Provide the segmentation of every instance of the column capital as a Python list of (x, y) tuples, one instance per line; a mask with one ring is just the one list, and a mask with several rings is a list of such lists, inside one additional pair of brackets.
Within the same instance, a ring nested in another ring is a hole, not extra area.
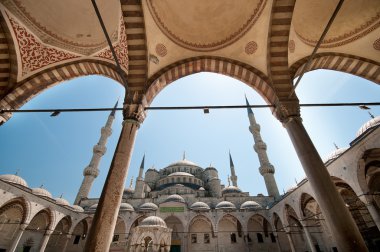
[(46, 236), (50, 236), (53, 232), (53, 230), (48, 230), (50, 229), (46, 230), (44, 235)]
[(285, 125), (290, 120), (297, 118), (301, 119), (300, 114), (300, 108), (298, 100), (292, 100), (288, 101), (278, 101), (274, 103), (275, 107), (273, 111), (274, 116), (281, 122)]
[(146, 116), (146, 112), (145, 112), (144, 108), (147, 107), (147, 102), (145, 97), (146, 96), (137, 92), (139, 91), (135, 91), (135, 92), (129, 94), (125, 99), (123, 106), (123, 113), (124, 121), (130, 120), (136, 122), (140, 125), (144, 120)]

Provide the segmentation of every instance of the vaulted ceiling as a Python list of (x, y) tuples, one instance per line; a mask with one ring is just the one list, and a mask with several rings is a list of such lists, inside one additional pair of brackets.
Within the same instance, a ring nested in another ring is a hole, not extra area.
[[(297, 100), (296, 96), (289, 98), (294, 79), (313, 50), (337, 4), (338, 0), (200, 0), (96, 0), (97, 4), (131, 90), (147, 96), (148, 104), (159, 91), (172, 81), (195, 72), (206, 71), (221, 73), (239, 79), (256, 89), (269, 104), (281, 100)], [(0, 108), (17, 108), (35, 95), (57, 82), (86, 74), (101, 74), (122, 81), (116, 72), (115, 64), (91, 2), (71, 0), (3, 0), (0, 5), (1, 14), (0, 43)], [(380, 84), (380, 4), (378, 0), (345, 0), (308, 70), (321, 68), (341, 71), (356, 74)]]

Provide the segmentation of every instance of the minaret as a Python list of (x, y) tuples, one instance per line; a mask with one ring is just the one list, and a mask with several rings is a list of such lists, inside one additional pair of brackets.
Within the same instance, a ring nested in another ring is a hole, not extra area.
[(112, 124), (115, 118), (115, 114), (118, 103), (118, 100), (113, 109), (108, 117), (107, 121), (104, 127), (101, 128), (101, 136), (98, 142), (93, 149), (93, 155), (89, 165), (84, 169), (83, 174), (84, 177), (82, 183), (75, 200), (73, 205), (79, 205), (81, 198), (87, 198), (91, 189), (93, 183), (95, 179), (99, 173), (99, 169), (98, 169), (101, 158), (106, 152), (106, 145), (108, 138), (112, 133)]
[(143, 175), (145, 159), (145, 153), (144, 155), (140, 166), (139, 173), (139, 174), (136, 180), (135, 189), (135, 191), (133, 197), (136, 198), (144, 198), (144, 187), (145, 183), (143, 179)]
[[(273, 165), (269, 161), (266, 151), (267, 147), (263, 141), (261, 137), (260, 130), (260, 125), (256, 122), (254, 114), (251, 108), (249, 107), (247, 109), (249, 121), (250, 121), (250, 125), (249, 129), (253, 136), (255, 144), (254, 145), (254, 149), (258, 155), (260, 164), (260, 168), (259, 169), (260, 173), (264, 178), (264, 179), (268, 193), (268, 195), (279, 199), (279, 193), (276, 182), (274, 176), (275, 169)], [(246, 96), (246, 102), (247, 106), (251, 106), (250, 105)]]
[(235, 171), (234, 165), (231, 155), (230, 151), (229, 153), (230, 165), (231, 174), (230, 179), (231, 177), (232, 184), (233, 186), (238, 187), (237, 184), (237, 177)]

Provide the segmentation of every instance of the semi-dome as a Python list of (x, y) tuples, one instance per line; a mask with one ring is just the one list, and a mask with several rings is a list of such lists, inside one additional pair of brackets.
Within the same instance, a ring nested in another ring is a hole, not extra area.
[(59, 198), (55, 198), (55, 200), (58, 205), (65, 206), (69, 206), (70, 204), (67, 200), (60, 197)]
[(237, 188), (239, 187), (231, 186), (227, 186), (229, 187), (225, 187), (222, 191), (222, 194), (235, 193), (240, 193), (242, 192), (241, 189)]
[(192, 162), (188, 160), (184, 159), (179, 161), (178, 161), (169, 165), (170, 166), (199, 166), (193, 162)]
[(84, 209), (80, 206), (76, 205), (72, 205), (72, 209), (73, 207), (74, 211), (79, 212), (84, 212)]
[(174, 202), (185, 203), (185, 202), (184, 198), (177, 194), (172, 194), (174, 195), (170, 195), (166, 200), (165, 198), (164, 203), (169, 202)]
[(206, 168), (205, 171), (210, 170), (216, 170), (216, 171), (218, 170), (214, 167), (209, 166), (209, 167)]
[(32, 189), (32, 193), (36, 195), (41, 196), (52, 198), (52, 196), (50, 192), (45, 189), (41, 187), (39, 188), (34, 188)]
[(231, 202), (227, 201), (223, 201), (221, 202), (216, 205), (216, 209), (227, 210), (236, 210), (236, 206)]
[(247, 201), (243, 203), (240, 208), (242, 210), (256, 210), (261, 208), (261, 205), (254, 201)]
[(20, 185), (25, 187), (29, 187), (28, 186), (25, 180), (19, 176), (12, 174), (3, 174), (5, 175), (0, 175), (0, 179), (7, 182)]
[(158, 207), (156, 204), (149, 202), (145, 202), (147, 203), (143, 203), (139, 208), (140, 211), (155, 211), (159, 208)]
[(209, 211), (210, 209), (210, 208), (206, 203), (202, 202), (196, 202), (192, 204), (190, 208), (191, 209), (195, 211)]
[(149, 216), (143, 220), (139, 226), (146, 226), (144, 227), (151, 226), (158, 226), (166, 228), (167, 227), (165, 221), (161, 218), (157, 216)]
[(128, 211), (133, 212), (134, 210), (133, 206), (127, 203), (123, 203), (125, 202), (121, 203), (120, 207), (120, 211)]
[(193, 177), (195, 176), (191, 174), (186, 172), (176, 172), (172, 173), (168, 175), (169, 177), (172, 176), (186, 176)]
[(331, 152), (323, 161), (325, 163), (329, 162), (330, 161), (334, 160), (344, 153), (348, 148), (341, 148), (337, 149)]
[(357, 132), (356, 135), (356, 137), (358, 137), (368, 130), (377, 126), (380, 125), (380, 116), (378, 116), (368, 121), (364, 124), (361, 127)]

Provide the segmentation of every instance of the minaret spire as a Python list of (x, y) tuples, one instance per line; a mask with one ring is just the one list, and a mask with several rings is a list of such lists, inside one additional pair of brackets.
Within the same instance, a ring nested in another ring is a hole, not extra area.
[(139, 173), (137, 180), (138, 178), (138, 180), (142, 180), (143, 176), (144, 167), (145, 161), (145, 153), (144, 155), (140, 166)]
[(93, 155), (91, 159), (90, 164), (84, 169), (83, 174), (84, 177), (82, 183), (75, 200), (73, 205), (79, 205), (81, 198), (87, 198), (91, 189), (93, 183), (95, 179), (99, 173), (99, 169), (98, 169), (101, 158), (106, 152), (106, 145), (108, 138), (112, 133), (112, 124), (115, 118), (115, 112), (118, 104), (118, 100), (113, 109), (110, 113), (106, 122), (105, 126), (101, 128), (101, 135), (99, 140), (97, 144), (93, 148)]
[[(248, 116), (250, 123), (249, 129), (253, 136), (255, 144), (254, 145), (254, 149), (257, 154), (259, 158), (260, 166), (259, 170), (264, 179), (268, 193), (268, 195), (277, 198), (279, 197), (279, 193), (276, 182), (274, 176), (275, 169), (273, 165), (269, 161), (266, 150), (267, 148), (266, 144), (262, 140), (260, 132), (260, 125), (256, 121), (254, 114), (251, 108), (247, 108)], [(250, 106), (247, 97), (245, 97), (247, 106)]]
[(141, 162), (139, 170), (139, 174), (136, 180), (135, 186), (135, 190), (133, 196), (135, 198), (144, 198), (144, 193), (145, 183), (143, 178), (143, 174), (145, 163), (145, 152)]
[(237, 177), (235, 171), (234, 165), (231, 155), (230, 151), (229, 153), (230, 165), (231, 174), (230, 179), (231, 177), (232, 185), (236, 187), (237, 187)]

